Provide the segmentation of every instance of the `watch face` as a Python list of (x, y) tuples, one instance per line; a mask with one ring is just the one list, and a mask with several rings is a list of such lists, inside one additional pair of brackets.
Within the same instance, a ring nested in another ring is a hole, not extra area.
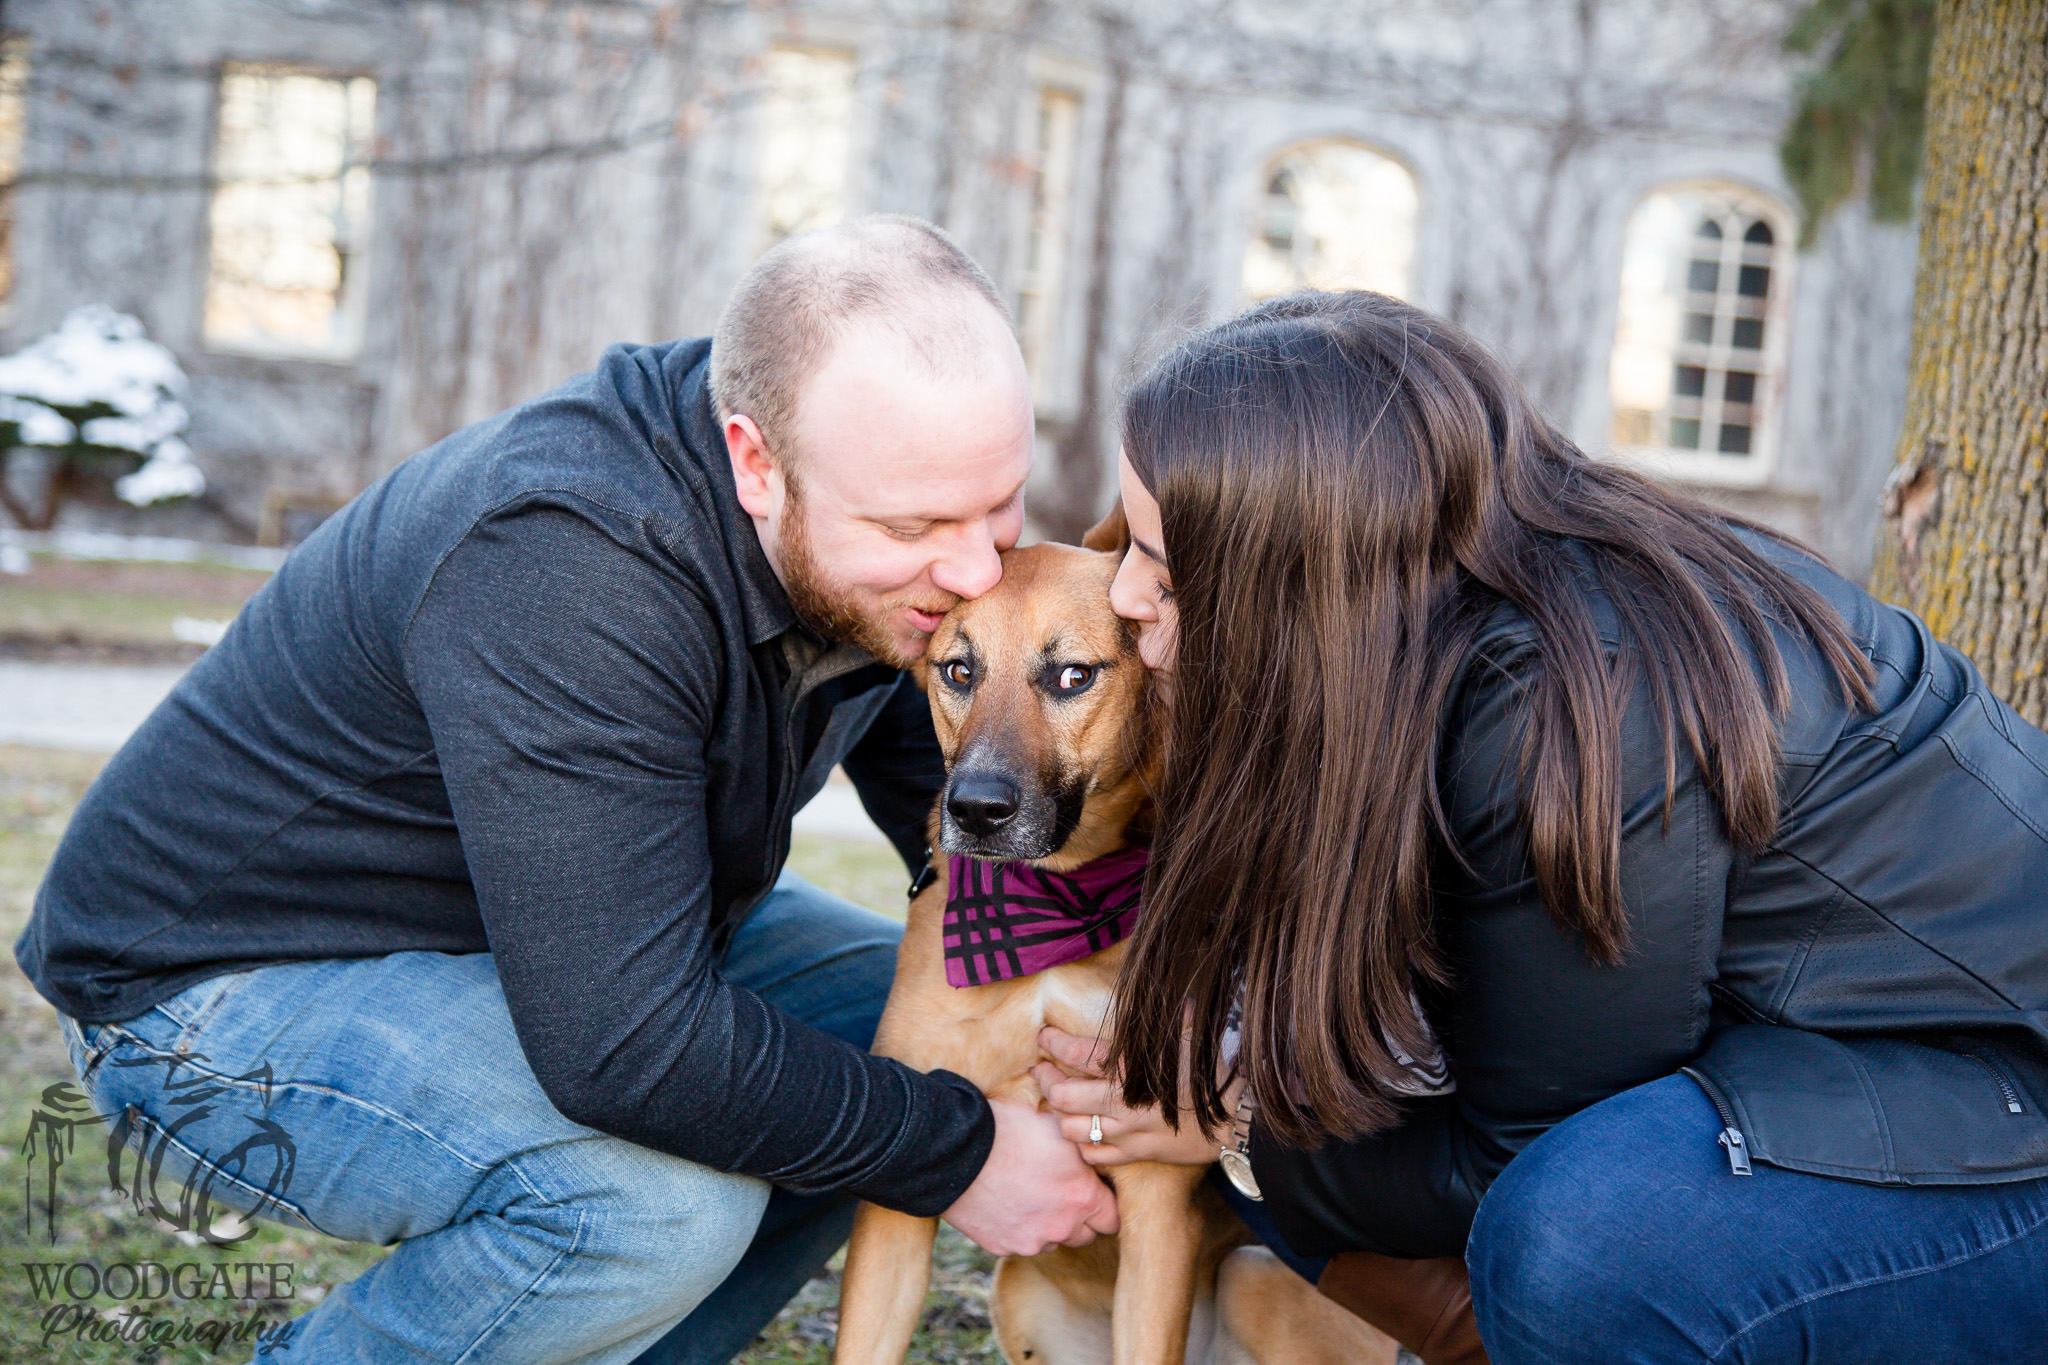
[(1235, 1150), (1224, 1150), (1220, 1156), (1220, 1163), (1226, 1176), (1237, 1190), (1247, 1198), (1255, 1201), (1262, 1200), (1262, 1195), (1253, 1174), (1249, 1160), (1243, 1153)]

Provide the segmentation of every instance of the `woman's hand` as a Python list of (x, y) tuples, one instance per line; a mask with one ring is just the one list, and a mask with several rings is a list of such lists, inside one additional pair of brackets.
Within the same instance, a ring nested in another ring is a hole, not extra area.
[[(1183, 1122), (1178, 1131), (1167, 1125), (1157, 1107), (1133, 1108), (1124, 1104), (1120, 1088), (1104, 1077), (1103, 1062), (1106, 1044), (1047, 1026), (1038, 1035), (1039, 1048), (1054, 1060), (1035, 1064), (1031, 1074), (1059, 1118), (1060, 1133), (1078, 1146), (1082, 1159), (1093, 1166), (1108, 1167), (1138, 1161), (1199, 1165), (1216, 1161), (1224, 1141), (1203, 1129), (1192, 1120), (1189, 1090), (1183, 1083), (1180, 1107)], [(1225, 1104), (1234, 1109), (1242, 1081), (1235, 1081), (1225, 1090)], [(1100, 1118), (1101, 1143), (1090, 1142), (1091, 1123)]]

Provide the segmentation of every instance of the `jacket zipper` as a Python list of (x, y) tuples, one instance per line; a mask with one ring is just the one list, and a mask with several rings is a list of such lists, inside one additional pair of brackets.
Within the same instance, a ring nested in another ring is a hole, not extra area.
[(1732, 1175), (1746, 1177), (1754, 1175), (1748, 1149), (1731, 1108), (1716, 1085), (1695, 1068), (1685, 1067), (1680, 1071), (1698, 1083), (1716, 1109), (1724, 1125), (1716, 1141), (1728, 1152)]
[(2016, 1087), (2002, 1065), (1985, 1053), (1974, 1051), (1968, 1054), (1984, 1066), (1991, 1075), (2003, 1097), (2008, 1114), (2021, 1114), (2025, 1112)]

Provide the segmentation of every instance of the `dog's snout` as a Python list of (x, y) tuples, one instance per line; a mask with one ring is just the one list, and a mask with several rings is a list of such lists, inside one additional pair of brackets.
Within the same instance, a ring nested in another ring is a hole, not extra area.
[(989, 837), (1018, 814), (1022, 804), (1022, 795), (1015, 781), (1000, 773), (957, 774), (947, 798), (947, 808), (953, 819), (964, 832), (976, 837)]

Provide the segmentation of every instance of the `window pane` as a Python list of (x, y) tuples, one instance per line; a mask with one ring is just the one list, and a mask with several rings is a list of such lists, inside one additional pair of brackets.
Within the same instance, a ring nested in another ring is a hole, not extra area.
[(1255, 300), (1301, 288), (1368, 289), (1404, 298), (1409, 289), (1419, 201), (1412, 175), (1395, 160), (1356, 144), (1332, 141), (1312, 144), (1287, 152), (1260, 180), (1266, 189), (1257, 203), (1244, 259), (1242, 282), (1246, 296)]
[(1292, 172), (1283, 167), (1268, 183), (1261, 215), (1261, 235), (1266, 245), (1276, 252), (1292, 254), (1300, 208)]
[(843, 221), (850, 169), (855, 63), (852, 53), (777, 47), (765, 59), (757, 170), (760, 199), (765, 213), (765, 249), (788, 237)]
[(1053, 349), (1057, 338), (1070, 236), (1080, 100), (1071, 92), (1048, 88), (1039, 91), (1030, 164), (1032, 169), (1030, 215), (1025, 267), (1019, 290), (1017, 315), (1019, 339), (1037, 403), (1047, 402)]
[[(1733, 456), (1768, 451), (1769, 439), (1758, 432), (1770, 417), (1769, 400), (1785, 337), (1765, 328), (1787, 285), (1771, 274), (1788, 267), (1790, 239), (1780, 207), (1738, 186), (1677, 185), (1648, 194), (1630, 215), (1625, 233), (1609, 380), (1611, 434), (1616, 446), (1661, 446), (1679, 452), (1724, 450)], [(1710, 459), (1665, 465), (1666, 475), (1715, 481), (1748, 477)], [(1767, 334), (1776, 351), (1763, 349)]]
[(1611, 438), (1617, 445), (1647, 445), (1651, 438), (1653, 414), (1648, 410), (1636, 408), (1619, 408), (1615, 411)]
[[(12, 181), (19, 171), (24, 129), (24, 97), (28, 71), (27, 40), (19, 37), (0, 38), (0, 180)], [(14, 275), (12, 250), (14, 217), (13, 189), (0, 190), (0, 302), (11, 295)]]
[(210, 205), (209, 267), (203, 328), (208, 343), (263, 351), (338, 354), (353, 350), (357, 310), (350, 296), (361, 272), (350, 267), (367, 246), (370, 182), (365, 162), (374, 122), (375, 84), (366, 78), (331, 78), (271, 69), (229, 66), (221, 76), (214, 173), (219, 182)]

